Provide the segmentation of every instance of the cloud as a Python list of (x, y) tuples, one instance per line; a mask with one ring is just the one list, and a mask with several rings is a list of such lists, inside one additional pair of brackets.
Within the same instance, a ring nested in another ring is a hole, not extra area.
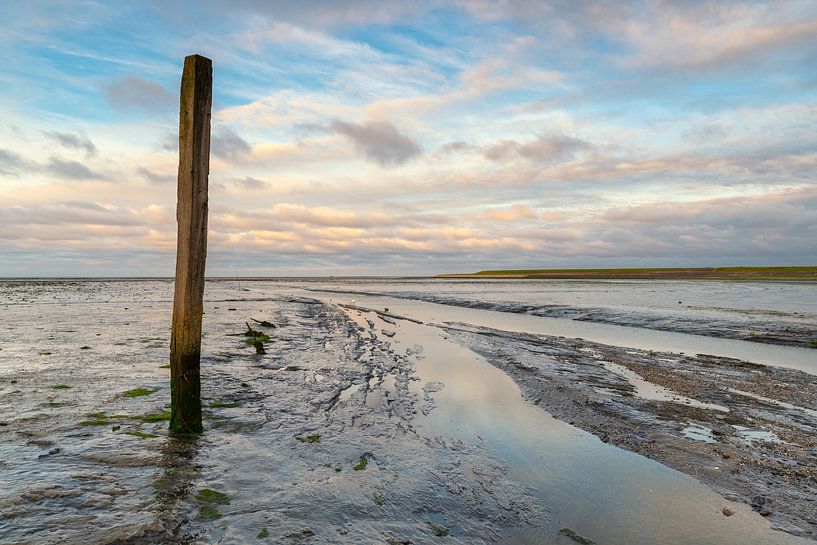
[(456, 141), (445, 144), (438, 149), (438, 154), (445, 154), (468, 153), (475, 151), (478, 147), (463, 141)]
[[(466, 95), (479, 95), (498, 92), (510, 89), (547, 89), (562, 81), (565, 76), (561, 72), (541, 69), (529, 64), (526, 59), (511, 59), (506, 56), (487, 60), (478, 65), (463, 71), (459, 76)], [(506, 52), (514, 49), (513, 44), (504, 48)]]
[(166, 133), (156, 145), (160, 150), (165, 151), (177, 153), (179, 150), (179, 139), (177, 133)]
[[(318, 27), (343, 27), (351, 25), (374, 24), (385, 24), (400, 20), (404, 21), (428, 11), (438, 6), (437, 2), (420, 1), (416, 2), (384, 2), (380, 0), (316, 0), (306, 3), (295, 3), (285, 0), (205, 0), (199, 3), (210, 8), (211, 14), (220, 19), (224, 18), (225, 12), (246, 12), (255, 18), (260, 18), (265, 21), (287, 21), (306, 24)], [(174, 11), (174, 17), (180, 16), (175, 13), (179, 8), (174, 2), (163, 4), (162, 10)]]
[(148, 168), (140, 167), (136, 170), (138, 174), (148, 180), (150, 183), (159, 185), (176, 183), (177, 179), (177, 174), (159, 174), (147, 169)]
[(795, 3), (768, 3), (750, 4), (726, 2), (720, 3), (685, 3), (657, 2), (639, 18), (634, 17), (617, 23), (610, 31), (618, 33), (633, 49), (633, 54), (624, 58), (622, 64), (629, 67), (679, 68), (689, 70), (710, 70), (738, 63), (748, 59), (760, 59), (780, 50), (786, 50), (793, 56), (798, 56), (817, 46), (817, 18), (800, 12)]
[(52, 131), (48, 131), (44, 134), (49, 138), (55, 141), (64, 147), (71, 149), (85, 150), (86, 157), (93, 157), (97, 155), (97, 149), (95, 145), (87, 136), (65, 132)]
[(61, 178), (73, 180), (100, 180), (106, 178), (102, 174), (91, 169), (85, 165), (77, 161), (69, 160), (63, 160), (52, 156), (46, 166), (46, 171)]
[(487, 210), (483, 213), (483, 217), (489, 220), (507, 222), (528, 220), (537, 218), (537, 214), (530, 207), (523, 205), (514, 205), (509, 208), (504, 209), (498, 208), (492, 208)]
[(133, 75), (129, 75), (108, 85), (106, 95), (111, 105), (119, 110), (139, 110), (151, 113), (161, 113), (173, 107), (177, 101), (175, 96), (159, 84)]
[(817, 18), (812, 5), (805, 2), (687, 1), (660, 0), (648, 1), (544, 2), (532, 0), (515, 0), (507, 2), (496, 2), (489, 0), (469, 0), (460, 4), (474, 16), (484, 21), (512, 21), (521, 31), (530, 33), (541, 39), (540, 52), (554, 51), (559, 57), (572, 56), (594, 62), (601, 58), (615, 60), (620, 67), (637, 70), (645, 68), (667, 72), (699, 72), (739, 65), (755, 71), (765, 61), (781, 56), (787, 60), (809, 58), (817, 44)]
[(400, 133), (391, 123), (383, 121), (371, 121), (361, 124), (334, 120), (330, 125), (331, 130), (347, 137), (352, 140), (357, 148), (369, 159), (384, 167), (397, 166), (421, 154), (421, 147), (408, 137)]
[[(45, 29), (0, 28), (10, 58), (0, 139), (0, 208), (23, 207), (0, 218), (0, 272), (13, 268), (5, 248), (35, 248), (42, 265), (28, 272), (50, 274), (84, 260), (100, 262), (89, 274), (127, 274), (133, 261), (110, 250), (125, 247), (156, 268), (148, 272), (172, 274), (173, 220), (178, 60), (154, 52), (199, 49), (218, 63), (213, 114), (211, 200), (211, 274), (234, 263), (249, 270), (310, 273), (355, 271), (424, 273), (487, 267), (604, 265), (618, 260), (712, 264), (734, 259), (768, 263), (817, 259), (813, 195), (778, 192), (815, 187), (817, 166), (813, 77), (816, 5), (808, 2), (617, 1), (455, 0), (411, 3), (324, 1), (305, 5), (275, 0), (202, 0), (195, 22), (171, 1), (155, 7), (154, 16), (137, 22), (128, 11), (105, 12), (75, 5), (71, 17), (43, 17)], [(50, 43), (61, 55), (59, 71), (36, 43)], [(67, 241), (56, 268), (54, 237)], [(80, 183), (75, 180), (120, 179), (136, 183)], [(206, 17), (208, 34), (184, 32), (201, 24)], [(93, 33), (100, 24), (118, 33)]]
[(269, 186), (268, 182), (255, 178), (249, 176), (242, 179), (235, 180), (234, 185), (241, 188), (254, 191), (257, 190), (263, 190)]
[(230, 128), (222, 126), (213, 131), (211, 139), (211, 151), (214, 156), (230, 161), (234, 161), (250, 153), (252, 148), (248, 142), (242, 138)]
[[(123, 227), (145, 225), (156, 221), (156, 214), (151, 212), (150, 207), (143, 210), (138, 210), (90, 201), (64, 201), (55, 204), (43, 205), (19, 206), (0, 208), (0, 221), (11, 227), (39, 225), (48, 226), (74, 226), (74, 228), (98, 226), (102, 225)], [(96, 235), (89, 229), (88, 236), (100, 236), (102, 232), (97, 231)]]
[(15, 173), (24, 168), (28, 165), (28, 161), (26, 160), (20, 155), (12, 151), (0, 148), (0, 173), (5, 174), (10, 174)]
[(496, 144), (487, 147), (482, 151), (485, 158), (495, 161), (503, 160), (516, 157), (520, 157), (535, 161), (550, 162), (557, 162), (561, 160), (571, 158), (579, 152), (592, 149), (592, 145), (586, 141), (565, 135), (555, 135), (551, 136), (541, 136), (535, 140), (524, 144), (512, 139), (502, 141)]

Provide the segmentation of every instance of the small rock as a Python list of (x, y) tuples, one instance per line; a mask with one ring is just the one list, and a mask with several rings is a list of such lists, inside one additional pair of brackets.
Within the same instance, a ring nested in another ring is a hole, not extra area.
[(37, 459), (42, 459), (46, 457), (52, 455), (57, 454), (62, 451), (61, 450), (60, 448), (52, 448), (48, 453), (39, 455)]
[(727, 507), (723, 507), (722, 512), (724, 516), (729, 517), (733, 515), (735, 513), (731, 509)]

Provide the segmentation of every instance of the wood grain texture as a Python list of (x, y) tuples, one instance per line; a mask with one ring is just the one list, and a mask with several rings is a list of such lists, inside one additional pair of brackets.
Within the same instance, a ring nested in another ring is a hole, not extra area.
[(176, 270), (170, 354), (171, 376), (171, 431), (181, 433), (198, 433), (202, 432), (200, 392), (200, 356), (205, 270), (207, 247), (208, 193), (212, 88), (212, 60), (198, 55), (192, 55), (185, 58), (180, 97), (179, 157), (177, 205), (177, 222), (178, 226)]

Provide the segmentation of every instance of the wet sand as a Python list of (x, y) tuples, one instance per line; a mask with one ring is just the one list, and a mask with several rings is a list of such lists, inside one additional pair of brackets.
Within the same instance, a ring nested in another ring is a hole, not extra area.
[[(739, 340), (765, 344), (817, 349), (817, 314), (814, 303), (804, 303), (802, 311), (763, 307), (775, 302), (772, 295), (761, 293), (770, 288), (769, 284), (729, 284), (724, 282), (702, 285), (691, 282), (654, 283), (650, 282), (598, 282), (564, 281), (557, 287), (565, 290), (567, 297), (554, 292), (548, 282), (497, 280), (484, 280), (476, 282), (452, 282), (419, 286), (408, 283), (380, 291), (369, 291), (366, 284), (349, 284), (331, 288), (314, 287), (310, 291), (326, 291), (346, 294), (350, 297), (373, 296), (387, 296), (413, 301), (420, 301), (467, 309), (496, 311), (501, 313), (626, 327), (642, 331), (652, 330), (714, 338)], [(787, 295), (817, 301), (817, 283), (773, 285), (777, 292), (790, 291)], [(643, 304), (654, 298), (664, 298), (660, 305)], [(502, 289), (502, 283), (507, 283), (509, 288), (523, 286), (517, 292)], [(618, 291), (618, 296), (608, 299), (608, 292)], [(544, 296), (539, 291), (548, 288)], [(724, 306), (718, 306), (719, 298)], [(765, 300), (755, 301), (762, 296)]]
[[(477, 323), (441, 323), (428, 313), (435, 305), (388, 299), (389, 312), (381, 300), (358, 301), (328, 293), (315, 297), (281, 284), (211, 283), (207, 287), (203, 366), (206, 434), (190, 442), (168, 437), (162, 415), (169, 401), (167, 355), (170, 284), (165, 282), (6, 285), (0, 304), (10, 319), (0, 336), (0, 533), (8, 543), (207, 543), (220, 542), (341, 543), (573, 543), (571, 534), (607, 544), (660, 543), (808, 543), (794, 534), (813, 539), (814, 404), (813, 377), (794, 370), (751, 365), (722, 358), (688, 357), (496, 328)], [(239, 335), (251, 317), (275, 322), (266, 356), (256, 356)], [(151, 393), (129, 397), (136, 387)]]
[[(723, 357), (669, 353), (623, 348), (576, 339), (497, 330), (481, 325), (450, 323), (438, 324), (448, 336), (508, 374), (517, 383), (526, 399), (559, 419), (596, 435), (603, 441), (646, 456), (693, 477), (717, 490), (724, 498), (747, 505), (776, 528), (801, 536), (814, 536), (817, 531), (817, 408), (817, 387), (814, 376), (794, 369), (776, 368)], [(367, 297), (356, 303), (370, 306), (393, 305), (389, 310), (416, 318), (438, 317), (439, 309), (414, 304), (401, 308), (399, 299)], [(465, 313), (460, 316), (466, 320), (475, 316)], [(723, 536), (712, 543), (727, 543)]]
[[(416, 433), (413, 423), (421, 401), (408, 387), (417, 378), (408, 359), (363, 332), (340, 307), (292, 296), (259, 302), (235, 301), (243, 294), (233, 286), (207, 297), (202, 371), (206, 434), (189, 441), (168, 437), (162, 415), (169, 401), (167, 360), (169, 284), (74, 286), (74, 301), (64, 301), (66, 286), (33, 290), (3, 310), (15, 314), (0, 336), (0, 533), (3, 543), (135, 544), (276, 542), (281, 543), (424, 543), (444, 535), (450, 543), (493, 543), (509, 530), (548, 517), (529, 488), (507, 477), (507, 463), (472, 444), (452, 444)], [(266, 356), (257, 356), (239, 334), (252, 316), (275, 322)], [(124, 394), (138, 387), (153, 393), (132, 398)], [(383, 392), (383, 402), (375, 403), (373, 391)], [(388, 395), (381, 389), (384, 381), (391, 385)], [(225, 495), (208, 497), (207, 489)]]

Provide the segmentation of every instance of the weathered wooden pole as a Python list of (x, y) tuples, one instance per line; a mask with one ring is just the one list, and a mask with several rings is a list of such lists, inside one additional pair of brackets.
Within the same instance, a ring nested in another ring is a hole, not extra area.
[(177, 201), (177, 219), (178, 227), (176, 271), (170, 354), (171, 376), (171, 410), (170, 431), (180, 433), (202, 433), (200, 390), (200, 356), (207, 235), (209, 159), (212, 91), (212, 60), (198, 55), (185, 57), (180, 96), (179, 154)]

